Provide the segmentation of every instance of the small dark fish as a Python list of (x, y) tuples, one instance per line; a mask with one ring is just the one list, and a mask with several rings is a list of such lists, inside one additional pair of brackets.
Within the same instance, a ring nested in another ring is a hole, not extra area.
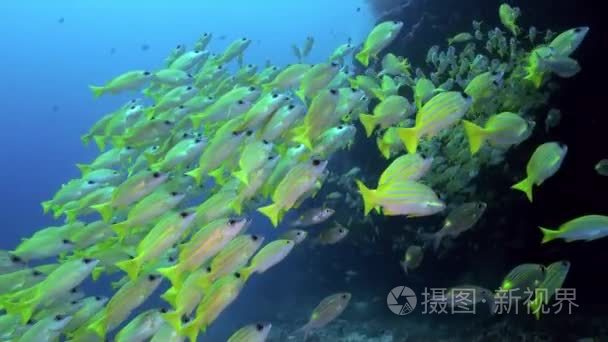
[(110, 54), (113, 55), (116, 53), (116, 48), (111, 48), (110, 50)]
[(60, 17), (58, 20), (59, 25), (60, 24), (63, 24), (65, 22), (65, 18), (64, 17)]
[(357, 7), (356, 12), (360, 12), (361, 10), (361, 8), (359, 7)]
[(141, 46), (141, 50), (144, 51), (148, 51), (150, 49), (150, 45), (146, 44), (142, 44)]
[(58, 105), (53, 105), (52, 107), (52, 111), (54, 112), (58, 112), (60, 108)]

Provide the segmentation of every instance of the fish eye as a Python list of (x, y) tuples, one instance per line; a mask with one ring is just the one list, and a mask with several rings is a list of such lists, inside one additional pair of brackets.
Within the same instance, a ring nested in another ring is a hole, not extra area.
[(321, 164), (321, 161), (318, 159), (314, 159), (312, 162), (313, 166), (317, 166)]
[(97, 301), (101, 301), (102, 299), (103, 298), (99, 296), (95, 296), (94, 299)]
[(189, 213), (187, 212), (181, 212), (180, 215), (182, 218), (185, 218), (189, 216)]
[(271, 161), (276, 157), (272, 156), (269, 156), (267, 159), (270, 161)]
[(230, 225), (234, 225), (236, 222), (237, 221), (233, 219), (229, 219), (228, 224)]
[(178, 45), (177, 44), (176, 49), (181, 49), (182, 47), (182, 45)]
[(339, 64), (335, 62), (332, 62), (331, 65), (332, 67), (336, 67), (340, 65)]
[(178, 192), (171, 192), (171, 194), (170, 192), (171, 196), (177, 196), (178, 194)]
[(232, 134), (234, 136), (238, 136), (239, 134), (239, 132), (237, 131), (233, 131)]
[(208, 96), (207, 99), (207, 100), (212, 101), (214, 98), (212, 96)]
[(171, 263), (175, 262), (175, 258), (172, 256), (171, 255), (168, 259), (169, 262)]
[(256, 235), (252, 235), (251, 237), (253, 241), (256, 241), (260, 238)]
[(399, 24), (399, 21), (393, 21), (394, 24), (397, 25)]
[(253, 131), (251, 130), (249, 130), (246, 132), (247, 136), (251, 136), (253, 133)]
[(563, 261), (560, 263), (564, 266), (568, 266), (569, 264), (569, 262), (567, 261)]
[(13, 255), (11, 255), (10, 258), (11, 262), (18, 263), (24, 262), (23, 261), (23, 260), (17, 256)]
[(182, 323), (185, 323), (183, 324), (190, 322), (190, 318), (188, 316), (184, 315), (181, 319)]
[(223, 65), (220, 65), (216, 68), (219, 70), (223, 69)]
[(353, 93), (358, 91), (357, 90), (357, 89), (353, 87), (350, 88)]
[(79, 290), (76, 288), (72, 288), (70, 291), (70, 293), (74, 294), (75, 293)]
[(194, 50), (194, 53), (197, 54), (201, 53), (202, 52), (198, 50)]
[(32, 273), (33, 276), (40, 276), (44, 274), (37, 270), (34, 270)]
[(193, 74), (192, 76), (189, 72), (187, 75), (188, 78), (193, 78)]
[(300, 234), (302, 233), (298, 231), (296, 234), (298, 236), (302, 235)]
[(87, 184), (91, 185), (96, 183), (94, 182), (96, 181), (90, 180), (86, 182), (88, 183)]
[(165, 308), (161, 308), (159, 311), (162, 313), (166, 313), (169, 311)]
[(131, 105), (130, 110), (134, 110), (136, 107), (137, 106), (132, 106)]
[(114, 176), (115, 175), (118, 175), (120, 173), (117, 171), (113, 171)]
[(72, 305), (74, 305), (78, 303), (78, 301), (76, 300), (74, 300), (69, 303)]
[(83, 261), (85, 264), (88, 264), (92, 262), (94, 260), (89, 258), (84, 258)]
[(155, 281), (158, 277), (158, 276), (151, 274), (152, 275), (148, 275), (148, 280), (152, 282), (153, 281)]
[(578, 27), (580, 28), (575, 28), (574, 31), (576, 33), (580, 33), (582, 30), (582, 28)]
[(337, 90), (333, 89), (330, 89), (330, 93), (333, 95), (337, 95), (338, 91), (337, 93)]
[(204, 33), (203, 36), (204, 37), (208, 36), (208, 33)]
[(54, 318), (55, 321), (61, 321), (63, 318), (63, 316), (61, 315), (56, 315)]
[(266, 140), (261, 141), (263, 142), (263, 144), (267, 145), (270, 143)]
[(244, 37), (243, 36), (242, 41), (247, 41), (247, 39), (248, 38)]
[(189, 86), (185, 89), (188, 91), (192, 90), (193, 87), (191, 86)]
[(149, 71), (145, 71), (144, 70), (143, 75), (148, 76), (151, 74)]
[(343, 233), (344, 230), (340, 228), (338, 231), (340, 232), (338, 233)]
[(258, 331), (262, 331), (264, 327), (261, 323), (257, 323), (259, 324), (256, 324), (256, 328)]
[(244, 103), (244, 101), (243, 100), (239, 100), (237, 103), (240, 105), (243, 105)]
[(241, 274), (237, 272), (233, 274), (235, 275), (234, 276), (237, 278), (241, 278)]
[(253, 65), (252, 64), (248, 64), (247, 67), (249, 68), (253, 68)]
[(295, 105), (294, 104), (290, 104), (288, 107), (289, 110), (293, 110), (295, 107)]
[(252, 86), (247, 89), (251, 92), (252, 92), (256, 90), (256, 88)]
[(167, 120), (165, 120), (164, 123), (166, 125), (170, 125), (173, 123), (171, 121)]
[(161, 172), (154, 172), (153, 175), (154, 178), (159, 178), (161, 174), (159, 173)]
[(62, 242), (64, 244), (72, 244), (72, 243), (71, 241), (67, 239), (63, 239)]
[(277, 93), (273, 93), (275, 94), (272, 94), (272, 98), (277, 98), (279, 95)]
[(338, 128), (340, 130), (341, 130), (345, 127), (343, 125), (339, 125)]
[(198, 138), (196, 139), (195, 139), (194, 143), (195, 141), (195, 144), (201, 143), (203, 141), (199, 138)]
[(271, 70), (275, 71), (279, 69), (275, 66), (271, 68), (273, 69)]
[(185, 107), (184, 105), (181, 105), (177, 108), (182, 109), (186, 108)]
[(342, 297), (343, 299), (347, 299), (349, 297), (345, 294), (343, 294)]
[(210, 273), (211, 271), (212, 273), (212, 269), (211, 266), (209, 266), (206, 268), (206, 272)]

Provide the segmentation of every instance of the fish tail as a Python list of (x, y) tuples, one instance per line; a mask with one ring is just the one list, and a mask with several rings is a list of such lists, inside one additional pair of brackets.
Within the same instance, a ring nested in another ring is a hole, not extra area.
[(404, 145), (409, 153), (412, 154), (416, 153), (419, 138), (418, 131), (415, 127), (411, 128), (397, 128), (397, 132)]
[(302, 100), (302, 102), (306, 104), (306, 92), (304, 88), (300, 87), (295, 93), (297, 97), (301, 100)]
[(91, 85), (89, 87), (92, 92), (94, 97), (97, 98), (98, 98), (104, 94), (105, 92), (105, 88), (102, 86), (95, 86)]
[(99, 279), (99, 278), (105, 270), (105, 267), (101, 266), (96, 266), (93, 270), (91, 276), (92, 274), (92, 279), (95, 281)]
[(359, 189), (359, 191), (362, 196), (364, 203), (364, 215), (367, 216), (375, 206), (374, 201), (374, 194), (375, 190), (372, 190), (366, 187), (364, 183), (359, 180), (356, 180), (356, 183)]
[(90, 142), (91, 136), (90, 134), (85, 134), (80, 137), (80, 138), (82, 142), (85, 146)]
[(377, 122), (377, 118), (371, 114), (363, 113), (359, 115), (360, 120), (365, 129), (366, 134), (367, 138), (371, 136), (375, 128)]
[(559, 231), (553, 230), (548, 229), (543, 227), (539, 227), (540, 231), (542, 232), (543, 236), (541, 243), (543, 244), (548, 242), (559, 238)]
[(105, 140), (105, 136), (99, 135), (94, 135), (93, 138), (97, 146), (100, 151), (104, 151), (106, 147)]
[(68, 209), (70, 210), (65, 210), (66, 220), (67, 223), (72, 223), (77, 220), (79, 210), (77, 209)]
[(192, 170), (188, 172), (186, 172), (186, 175), (193, 177), (195, 180), (197, 185), (200, 186), (202, 182), (203, 176), (202, 171), (200, 167), (197, 168)]
[(292, 140), (299, 143), (303, 144), (310, 150), (314, 149), (313, 148), (311, 139), (309, 138), (308, 131), (307, 129), (304, 129), (294, 136)]
[(355, 57), (363, 66), (367, 67), (369, 64), (369, 60), (370, 56), (368, 51), (364, 49), (355, 55)]
[(383, 101), (386, 97), (382, 89), (376, 88), (372, 89), (371, 90), (371, 91), (376, 98), (381, 101)]
[(231, 203), (230, 205), (233, 210), (234, 210), (236, 214), (240, 215), (242, 213), (243, 207), (243, 202), (241, 198), (235, 198)]
[(123, 241), (124, 239), (127, 235), (129, 226), (128, 221), (124, 221), (112, 225), (112, 230), (118, 235), (119, 241)]
[(267, 83), (263, 85), (262, 84), (262, 89), (263, 93), (267, 93), (273, 90), (274, 86), (274, 84), (272, 83)]
[(24, 325), (32, 316), (34, 310), (36, 306), (36, 297), (26, 301), (20, 300), (17, 302), (8, 302), (3, 303), (4, 308), (8, 314), (13, 314), (21, 316), (21, 321)]
[(197, 340), (200, 329), (198, 325), (198, 320), (196, 319), (183, 326), (180, 331), (180, 335), (185, 336), (187, 336), (191, 342), (196, 342)]
[(268, 217), (272, 223), (275, 228), (278, 226), (279, 219), (281, 210), (282, 209), (280, 206), (275, 203), (272, 204), (264, 207), (258, 208), (258, 211)]
[(113, 211), (111, 202), (107, 202), (100, 204), (96, 205), (92, 205), (91, 208), (97, 211), (98, 211), (101, 216), (103, 221), (107, 223), (110, 221), (113, 215)]
[(80, 171), (82, 176), (84, 176), (89, 173), (92, 169), (92, 168), (90, 165), (86, 164), (76, 164), (77, 167)]
[(53, 205), (53, 201), (52, 200), (48, 200), (41, 203), (43, 210), (43, 211), (45, 214), (49, 212), (49, 210), (51, 210)]
[(380, 138), (377, 138), (376, 140), (377, 146), (379, 150), (384, 157), (386, 159), (390, 159), (390, 145), (383, 142), (384, 141)]
[(533, 200), (533, 195), (532, 193), (533, 183), (529, 177), (526, 178), (520, 182), (512, 186), (511, 188), (517, 190), (524, 192), (531, 203)]
[(178, 290), (174, 287), (170, 287), (166, 292), (161, 295), (161, 298), (171, 305), (174, 308), (176, 308), (176, 299), (178, 294)]
[(122, 148), (126, 146), (126, 142), (124, 137), (120, 136), (112, 136), (111, 139), (112, 143), (115, 147)]
[(157, 271), (171, 282), (172, 285), (176, 290), (181, 288), (183, 286), (184, 276), (181, 268), (179, 264), (172, 266), (158, 269)]
[(238, 170), (240, 171), (233, 172), (232, 175), (246, 185), (249, 185), (248, 176), (247, 172), (244, 170)]
[(203, 118), (204, 118), (203, 115), (192, 115), (194, 116), (190, 116), (191, 121), (194, 129), (198, 129), (201, 125)]
[(447, 39), (448, 45), (452, 45), (454, 40), (452, 38), (448, 38), (450, 39)]
[(216, 169), (210, 172), (209, 171), (209, 176), (213, 177), (215, 181), (216, 184), (223, 185), (226, 183), (226, 179), (224, 176), (224, 168), (222, 167), (220, 167)]
[(172, 326), (175, 331), (180, 331), (181, 327), (182, 329), (181, 323), (181, 319), (182, 315), (177, 311), (172, 311), (162, 314), (162, 317), (168, 322), (170, 326)]
[(143, 260), (138, 257), (136, 257), (133, 259), (127, 260), (116, 263), (116, 266), (127, 273), (127, 274), (131, 280), (135, 280), (140, 272), (143, 262)]
[(473, 155), (477, 153), (483, 144), (485, 140), (486, 135), (485, 130), (481, 127), (471, 122), (466, 120), (462, 120), (463, 127), (468, 138), (471, 155)]
[(100, 337), (105, 338), (107, 328), (105, 324), (105, 320), (103, 317), (87, 326), (88, 330), (92, 331)]

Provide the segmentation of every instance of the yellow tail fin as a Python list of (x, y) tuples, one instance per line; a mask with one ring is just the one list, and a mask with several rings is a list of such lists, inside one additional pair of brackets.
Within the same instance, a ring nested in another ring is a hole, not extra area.
[(409, 153), (412, 154), (416, 153), (419, 138), (418, 134), (418, 130), (414, 127), (412, 128), (397, 128), (397, 132), (404, 145)]
[(533, 200), (533, 193), (532, 195), (533, 182), (529, 179), (531, 178), (527, 178), (512, 186), (512, 189), (518, 190), (524, 192), (531, 203)]
[(546, 243), (553, 240), (560, 238), (559, 233), (559, 231), (547, 229), (548, 228), (539, 227), (543, 235), (543, 237), (541, 243), (542, 244)]
[(472, 155), (476, 154), (484, 143), (486, 135), (485, 129), (471, 122), (466, 120), (462, 120), (462, 123), (469, 141), (470, 151)]
[(369, 64), (369, 53), (366, 49), (363, 50), (356, 54), (355, 58), (364, 66), (367, 67)]
[(89, 86), (89, 87), (92, 92), (94, 97), (97, 98), (98, 98), (104, 94), (105, 90), (106, 89), (102, 86), (91, 86), (93, 85)]
[(259, 208), (258, 211), (268, 217), (272, 223), (275, 228), (278, 226), (280, 214), (282, 208), (276, 204), (272, 204), (264, 207)]
[(204, 117), (203, 115), (192, 115), (194, 116), (190, 116), (191, 121), (194, 129), (198, 129), (201, 125), (202, 121)]
[(128, 234), (129, 225), (128, 221), (124, 221), (112, 225), (112, 230), (118, 235), (119, 241), (123, 241), (124, 239)]
[(45, 201), (41, 203), (41, 204), (43, 208), (43, 212), (46, 214), (51, 209), (52, 209), (53, 204), (52, 200), (48, 200), (50, 201)]
[(81, 171), (81, 175), (84, 176), (90, 172), (92, 171), (92, 167), (90, 165), (84, 164), (76, 164), (77, 168)]
[(161, 298), (170, 304), (174, 308), (176, 308), (176, 299), (178, 294), (178, 290), (174, 287), (170, 287), (166, 292), (161, 295)]
[(91, 208), (99, 212), (101, 216), (103, 221), (107, 223), (110, 222), (111, 219), (113, 215), (113, 210), (111, 202), (107, 202), (100, 204), (96, 205), (92, 205)]
[(179, 291), (183, 285), (184, 280), (184, 276), (181, 268), (178, 264), (170, 267), (162, 268), (157, 270), (160, 274), (169, 280), (174, 288)]
[(138, 257), (136, 257), (136, 258), (128, 260), (123, 261), (116, 263), (116, 266), (126, 272), (129, 277), (131, 280), (135, 280), (139, 274), (143, 263), (142, 259)]
[(249, 185), (248, 175), (246, 171), (244, 170), (238, 170), (240, 171), (233, 172), (232, 175), (246, 185)]
[(381, 138), (377, 138), (376, 142), (379, 150), (385, 158), (386, 159), (390, 159), (391, 152), (390, 149), (390, 145), (383, 142)]
[(204, 176), (202, 171), (200, 167), (197, 168), (192, 170), (188, 172), (186, 172), (186, 176), (187, 175), (194, 178), (197, 185), (200, 186), (202, 182), (202, 180)]
[(362, 196), (364, 203), (364, 215), (368, 215), (371, 210), (375, 207), (374, 200), (374, 191), (376, 190), (372, 190), (366, 187), (364, 183), (356, 179), (356, 183), (359, 189), (359, 191)]
[(106, 142), (105, 144), (106, 137), (104, 136), (98, 135), (94, 135), (93, 138), (97, 146), (100, 151), (104, 151), (106, 147)]
[(366, 133), (366, 136), (369, 137), (371, 136), (375, 128), (377, 120), (377, 118), (371, 114), (366, 114), (362, 113), (359, 117), (360, 120), (365, 129)]
[(162, 317), (172, 326), (175, 331), (180, 331), (180, 329), (182, 329), (181, 323), (181, 319), (182, 315), (179, 312), (175, 311), (171, 311), (166, 313), (162, 314)]

